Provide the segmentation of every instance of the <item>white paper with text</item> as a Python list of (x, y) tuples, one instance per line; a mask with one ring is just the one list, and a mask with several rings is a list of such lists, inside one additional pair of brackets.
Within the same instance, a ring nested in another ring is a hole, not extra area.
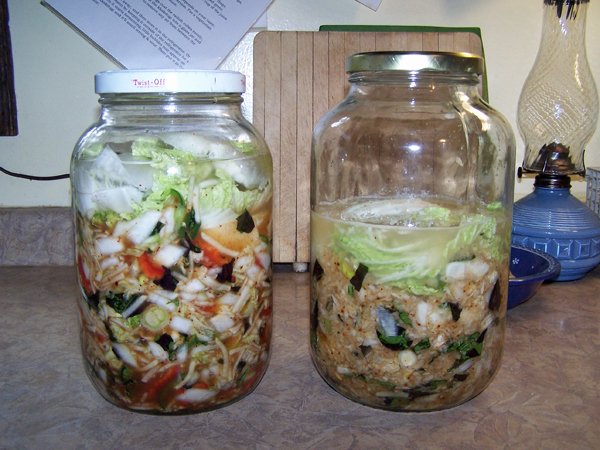
[(356, 0), (360, 3), (366, 6), (374, 11), (377, 11), (382, 1), (383, 0)]
[(163, 69), (172, 68), (195, 69), (216, 69), (243, 36), (264, 13), (272, 0), (44, 0), (43, 4), (53, 10), (126, 69)]

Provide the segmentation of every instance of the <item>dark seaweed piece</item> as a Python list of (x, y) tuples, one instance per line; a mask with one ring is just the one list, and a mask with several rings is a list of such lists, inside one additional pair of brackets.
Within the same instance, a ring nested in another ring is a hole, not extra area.
[(190, 241), (193, 241), (196, 237), (200, 229), (201, 224), (195, 220), (195, 212), (193, 207), (186, 216), (185, 219), (185, 223), (186, 233)]
[(171, 348), (173, 341), (172, 337), (170, 335), (165, 333), (160, 336), (155, 342), (159, 344), (165, 351), (169, 351)]
[[(110, 341), (113, 342), (117, 342), (109, 327), (107, 327), (107, 329)], [(114, 347), (111, 346), (112, 350), (112, 351), (117, 359), (121, 361), (122, 361), (122, 359), (118, 351), (116, 351)]]
[(159, 233), (160, 231), (165, 225), (164, 223), (159, 221), (155, 226), (151, 233), (151, 235), (154, 235)]
[(235, 368), (235, 372), (236, 382), (237, 386), (240, 386), (244, 381), (248, 375), (248, 373), (250, 370), (246, 362), (247, 361), (241, 360), (237, 365)]
[(241, 360), (238, 364), (236, 368), (236, 386), (241, 386), (247, 378), (249, 373), (250, 373), (250, 369), (247, 365), (245, 361)]
[(201, 253), (202, 251), (202, 249), (198, 246), (192, 242), (188, 240), (184, 241), (184, 243), (189, 250), (194, 252), (195, 253)]
[(130, 294), (132, 295), (124, 294), (117, 294), (110, 291), (106, 295), (106, 303), (115, 311), (120, 314), (128, 308), (140, 295), (138, 294)]
[(455, 374), (453, 378), (457, 381), (464, 381), (468, 376), (468, 374), (466, 373), (463, 373), (459, 374)]
[(170, 291), (175, 291), (178, 281), (177, 279), (173, 277), (172, 273), (169, 268), (164, 268), (165, 271), (163, 276), (160, 280), (156, 280), (155, 283), (160, 286), (164, 289)]
[(364, 345), (360, 345), (359, 348), (363, 357), (365, 357), (372, 351), (372, 347), (370, 346)]
[(387, 336), (377, 329), (377, 334), (378, 338), (383, 345), (387, 348), (394, 350), (402, 350), (407, 349), (411, 346), (412, 342), (405, 334), (405, 329), (401, 327), (398, 327), (398, 334), (394, 336)]
[(246, 209), (242, 214), (236, 218), (237, 224), (236, 229), (240, 232), (245, 233), (249, 233), (253, 231), (255, 227), (255, 224), (251, 215)]
[(241, 370), (245, 367), (247, 363), (243, 360), (240, 360), (236, 368), (237, 372), (241, 372)]
[(413, 342), (406, 335), (406, 330), (398, 322), (398, 316), (395, 310), (387, 307), (379, 307), (377, 310), (377, 327), (376, 332), (379, 340), (384, 346), (392, 350), (403, 350), (409, 348)]
[(318, 260), (315, 260), (315, 263), (314, 263), (312, 275), (315, 280), (318, 281), (323, 277), (324, 271)]
[(491, 311), (497, 311), (499, 310), (502, 298), (501, 297), (501, 291), (499, 281), (497, 281), (493, 288), (491, 295), (489, 300), (488, 307)]
[(243, 334), (245, 335), (248, 330), (249, 330), (251, 326), (251, 322), (250, 322), (249, 318), (245, 317), (243, 321)]
[(447, 352), (458, 351), (460, 356), (455, 363), (454, 368), (458, 367), (463, 362), (471, 358), (479, 356), (482, 350), (482, 344), (486, 331), (485, 329), (482, 333), (476, 332), (468, 336), (465, 336), (447, 346)]
[(470, 358), (476, 357), (480, 355), (480, 350), (479, 350), (476, 348), (472, 348), (466, 352), (466, 355), (469, 359)]
[(198, 246), (193, 243), (194, 240), (197, 236), (200, 230), (201, 224), (195, 221), (195, 212), (193, 207), (185, 216), (182, 224), (178, 231), (178, 235), (183, 241), (189, 249), (198, 254), (201, 250)]
[(94, 309), (98, 311), (99, 299), (99, 293), (97, 292), (92, 293), (94, 294), (87, 295), (89, 294), (84, 294), (84, 298), (89, 306)]
[(422, 350), (429, 348), (430, 348), (430, 343), (428, 338), (425, 338), (419, 342), (413, 347), (413, 351), (416, 353), (417, 353)]
[(364, 279), (368, 272), (368, 267), (364, 265), (360, 262), (353, 276), (350, 280), (350, 282), (354, 288), (358, 291), (362, 290), (362, 286)]
[(248, 191), (248, 188), (244, 185), (236, 181), (235, 184), (235, 186), (239, 191), (244, 192)]
[(234, 262), (233, 260), (228, 263), (222, 266), (221, 270), (217, 276), (218, 277), (216, 277), (219, 282), (231, 282), (233, 279), (233, 270)]
[(398, 315), (400, 319), (405, 325), (412, 326), (412, 322), (408, 313), (397, 309)]
[(319, 300), (315, 299), (311, 301), (313, 301), (312, 310), (310, 318), (310, 322), (311, 330), (316, 331), (318, 326), (319, 318), (319, 314), (318, 301)]
[[(107, 321), (106, 324), (106, 331), (110, 341), (112, 342), (116, 342), (118, 341), (111, 327), (110, 326), (110, 321)], [(120, 358), (117, 352), (113, 349), (113, 351), (117, 357), (119, 360)]]
[(476, 342), (480, 344), (484, 342), (485, 336), (487, 332), (487, 327), (479, 336), (476, 341)]
[(462, 309), (457, 303), (453, 303), (449, 302), (447, 303), (451, 311), (452, 317), (452, 318), (455, 322), (459, 320), (461, 315)]

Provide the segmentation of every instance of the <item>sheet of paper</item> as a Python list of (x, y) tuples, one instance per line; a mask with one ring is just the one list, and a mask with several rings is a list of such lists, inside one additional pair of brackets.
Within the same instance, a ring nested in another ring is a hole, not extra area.
[(263, 15), (272, 0), (43, 0), (43, 4), (60, 16), (125, 68), (132, 69), (151, 68), (215, 69), (256, 21)]
[(375, 11), (378, 9), (382, 1), (383, 0), (355, 0), (362, 4), (366, 6)]

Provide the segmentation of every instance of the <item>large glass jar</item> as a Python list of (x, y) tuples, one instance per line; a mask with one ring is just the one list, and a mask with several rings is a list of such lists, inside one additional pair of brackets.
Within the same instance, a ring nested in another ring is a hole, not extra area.
[(223, 406), (249, 393), (259, 382), (268, 365), (272, 324), (271, 237), (272, 163), (266, 143), (243, 117), (240, 108), (246, 78), (241, 73), (217, 71), (113, 71), (96, 74), (96, 91), (100, 96), (100, 120), (82, 135), (72, 157), (71, 173), (76, 232), (76, 259), (80, 289), (79, 303), (81, 342), (87, 374), (100, 394), (112, 403), (128, 409), (162, 414), (196, 412)]
[(337, 391), (357, 402), (382, 409), (416, 411), (436, 410), (460, 404), (481, 392), (498, 369), (503, 346), (509, 272), (510, 237), (514, 179), (514, 136), (506, 120), (479, 98), (478, 83), (483, 67), (482, 59), (471, 54), (378, 52), (352, 55), (347, 62), (350, 85), (348, 96), (317, 123), (313, 138), (311, 196), (311, 353), (318, 372)]

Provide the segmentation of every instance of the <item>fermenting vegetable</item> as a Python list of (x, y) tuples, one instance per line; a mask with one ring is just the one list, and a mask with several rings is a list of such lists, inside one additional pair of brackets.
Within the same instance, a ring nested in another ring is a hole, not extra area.
[(74, 162), (77, 168), (73, 181), (77, 230), (76, 253), (81, 293), (80, 310), (83, 352), (87, 371), (99, 391), (109, 400), (126, 408), (154, 412), (176, 413), (210, 409), (230, 402), (249, 392), (265, 373), (269, 354), (271, 331), (271, 212), (272, 190), (269, 156), (257, 152), (244, 143), (210, 141), (196, 134), (176, 132), (144, 137), (136, 136), (126, 142), (106, 142), (86, 147)]
[(500, 307), (506, 297), (502, 291), (507, 286), (508, 270), (506, 251), (508, 227), (496, 205), (460, 205), (438, 198), (401, 198), (381, 200), (360, 198), (319, 205), (312, 214), (312, 234), (311, 344), (316, 367), (325, 379), (346, 396), (362, 403), (387, 409), (418, 410), (434, 410), (467, 400), (481, 391), (490, 378), (479, 374), (493, 372), (501, 355), (505, 308)]

